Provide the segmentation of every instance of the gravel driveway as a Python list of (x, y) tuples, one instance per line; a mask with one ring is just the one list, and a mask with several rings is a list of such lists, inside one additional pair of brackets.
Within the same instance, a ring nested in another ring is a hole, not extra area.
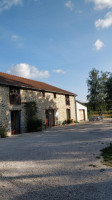
[(112, 123), (108, 122), (80, 124), (70, 126), (47, 129), (47, 130), (42, 132), (29, 134), (24, 134), (5, 139), (0, 139), (0, 200), (112, 200), (112, 168), (105, 166), (101, 164), (101, 159), (95, 158), (100, 155), (100, 150), (109, 144), (112, 140)]

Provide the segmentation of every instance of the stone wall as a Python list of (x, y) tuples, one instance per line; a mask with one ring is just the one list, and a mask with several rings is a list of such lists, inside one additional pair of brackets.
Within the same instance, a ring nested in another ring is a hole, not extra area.
[[(65, 99), (65, 95), (61, 94), (56, 94), (56, 98), (54, 98), (54, 94), (52, 93), (45, 92), (45, 98), (42, 97), (42, 93), (37, 91), (27, 90), (21, 90), (21, 100), (22, 104), (27, 103), (25, 102), (36, 101), (37, 103), (38, 111), (37, 116), (45, 122), (46, 118), (46, 116), (45, 111), (49, 109), (54, 109), (56, 114), (57, 111), (58, 113), (58, 121), (60, 121), (62, 122), (67, 119), (66, 110), (66, 109), (70, 109), (71, 113), (71, 119), (76, 120), (75, 106), (74, 97), (72, 96), (68, 97), (70, 98), (70, 106), (66, 105)], [(23, 108), (23, 117), (24, 125), (26, 124), (25, 121), (25, 111)], [(25, 126), (24, 129), (23, 127), (24, 131), (25, 131)]]
[(9, 107), (9, 89), (8, 87), (0, 86), (0, 126), (4, 128), (5, 128), (5, 129), (8, 135), (9, 133), (10, 135), (10, 125), (11, 127), (10, 122)]
[(45, 97), (42, 97), (42, 92), (30, 90), (22, 89), (20, 90), (21, 100), (21, 105), (16, 105), (18, 106), (13, 105), (13, 106), (9, 104), (9, 87), (0, 86), (0, 125), (4, 127), (5, 127), (7, 134), (10, 135), (11, 133), (11, 112), (12, 110), (16, 110), (21, 111), (21, 132), (26, 132), (26, 121), (25, 110), (24, 106), (26, 102), (36, 101), (37, 103), (38, 110), (37, 117), (41, 119), (45, 122), (46, 118), (46, 116), (45, 111), (48, 109), (54, 109), (56, 114), (57, 111), (58, 113), (58, 120), (62, 122), (67, 119), (66, 110), (66, 109), (70, 109), (71, 111), (71, 119), (76, 120), (75, 106), (74, 97), (72, 96), (68, 97), (70, 98), (70, 106), (66, 105), (65, 99), (65, 95), (61, 94), (56, 94), (56, 98), (54, 98), (54, 94), (52, 93), (45, 92)]

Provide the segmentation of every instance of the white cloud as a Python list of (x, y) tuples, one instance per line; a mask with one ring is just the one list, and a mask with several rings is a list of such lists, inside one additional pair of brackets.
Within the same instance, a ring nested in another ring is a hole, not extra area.
[(10, 74), (13, 74), (19, 76), (31, 79), (42, 78), (48, 78), (50, 75), (48, 71), (47, 70), (43, 71), (39, 71), (35, 66), (32, 66), (26, 63), (21, 63), (19, 64), (15, 65), (17, 66), (12, 66), (11, 69), (8, 70), (9, 75)]
[(101, 40), (97, 40), (94, 44), (95, 49), (97, 50), (101, 50), (101, 49), (104, 45), (104, 44)]
[(72, 11), (74, 7), (74, 5), (72, 1), (70, 0), (66, 2), (65, 5), (65, 6), (71, 10)]
[(65, 74), (67, 72), (61, 69), (57, 69), (53, 71), (56, 73)]
[(112, 8), (112, 0), (85, 0), (88, 2), (93, 2), (95, 5), (95, 9), (100, 10), (107, 8)]
[[(110, 27), (112, 24), (112, 10), (108, 12), (104, 17), (105, 18), (99, 19), (96, 21), (95, 22), (96, 29), (97, 28), (102, 28), (102, 29)], [(95, 9), (100, 10), (105, 9), (108, 8), (106, 9), (111, 9), (112, 7), (112, 0), (85, 0), (88, 2), (94, 2), (95, 6)]]
[(98, 19), (95, 23), (96, 28), (102, 28), (102, 29), (110, 27), (112, 24), (112, 11), (110, 12), (109, 12), (105, 15), (104, 19)]
[(0, 5), (0, 12), (2, 12), (2, 11), (10, 9), (12, 6), (22, 5), (22, 1), (24, 0), (1, 0)]
[(18, 41), (20, 37), (17, 35), (12, 35), (12, 37), (11, 37), (13, 41)]

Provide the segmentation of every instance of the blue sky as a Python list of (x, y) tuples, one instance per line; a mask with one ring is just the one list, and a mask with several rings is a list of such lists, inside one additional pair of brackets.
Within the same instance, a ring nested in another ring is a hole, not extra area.
[(92, 68), (96, 68), (100, 70), (112, 72), (112, 4), (112, 0), (0, 0), (0, 71), (17, 75), (45, 82), (50, 84), (67, 90), (75, 93), (78, 95), (77, 100), (86, 101), (87, 89), (87, 81), (89, 73)]

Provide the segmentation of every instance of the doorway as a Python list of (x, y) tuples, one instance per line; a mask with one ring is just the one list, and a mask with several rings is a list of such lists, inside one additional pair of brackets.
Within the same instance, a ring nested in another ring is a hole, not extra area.
[(46, 123), (47, 127), (55, 126), (55, 121), (54, 110), (52, 109), (48, 109), (50, 110), (46, 110)]
[(79, 113), (80, 121), (84, 121), (85, 119), (85, 110), (81, 109), (80, 108)]
[(20, 133), (20, 111), (11, 111), (11, 130), (12, 134), (16, 134)]
[(66, 109), (67, 119), (67, 120), (71, 119), (70, 113), (70, 109)]

